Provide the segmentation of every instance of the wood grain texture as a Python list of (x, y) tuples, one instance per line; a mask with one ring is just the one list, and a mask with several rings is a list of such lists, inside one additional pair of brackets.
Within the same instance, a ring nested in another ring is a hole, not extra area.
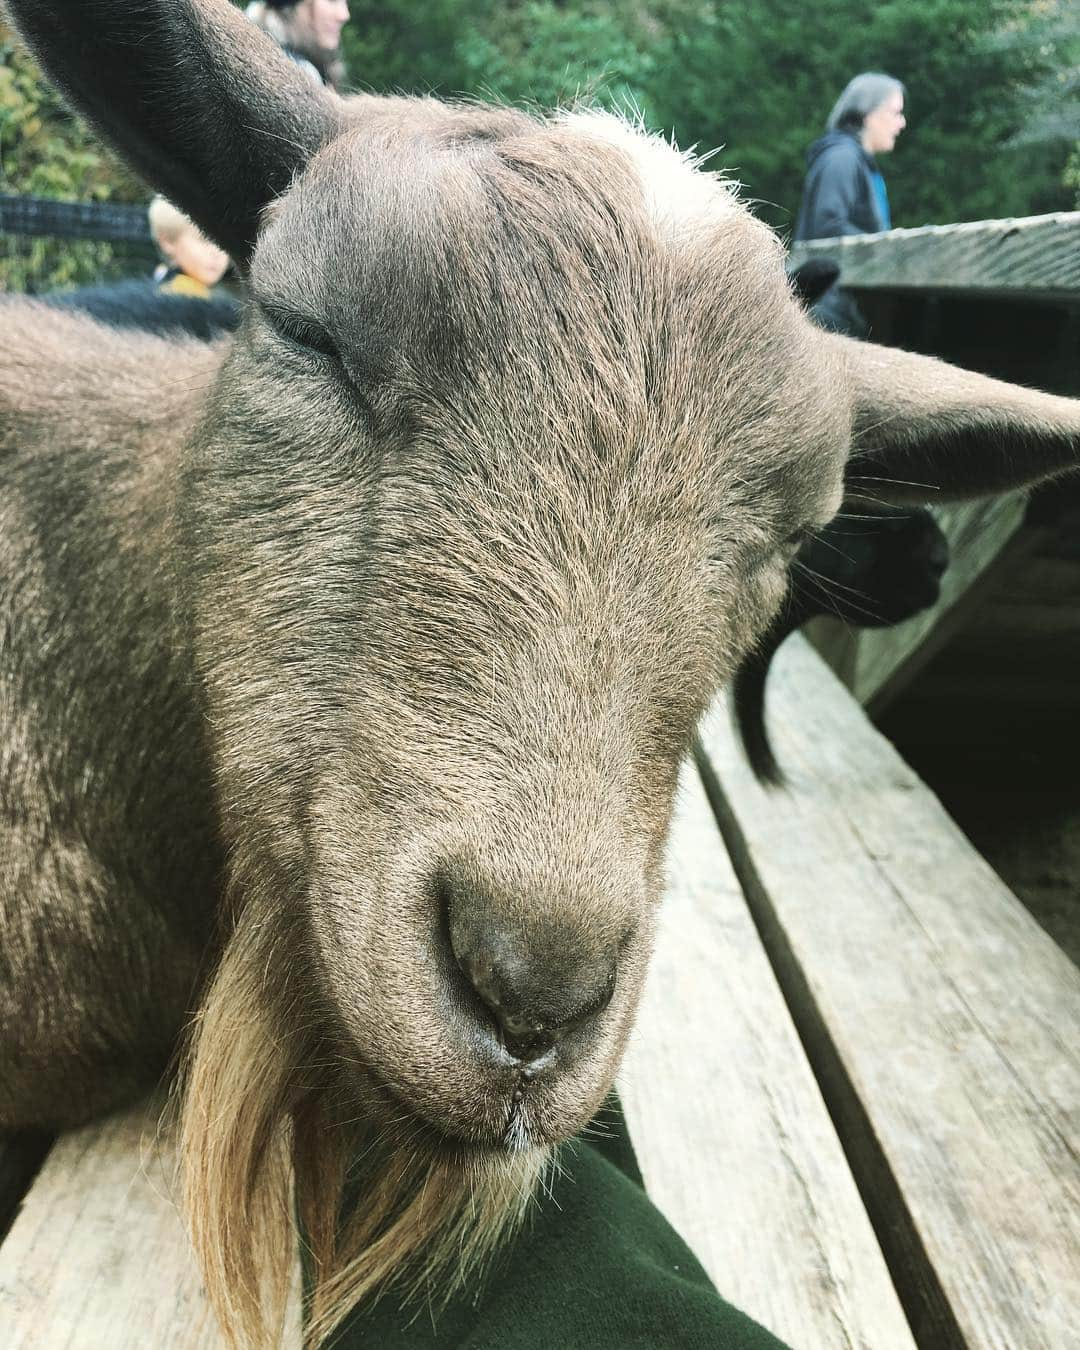
[(840, 283), (857, 290), (925, 290), (945, 294), (964, 292), (972, 296), (1008, 296), (1050, 300), (1075, 299), (1080, 292), (1080, 211), (1040, 216), (893, 230), (886, 233), (801, 242), (791, 248), (795, 264), (813, 256), (830, 256), (841, 265)]
[(172, 1195), (172, 1160), (170, 1144), (156, 1136), (157, 1112), (145, 1107), (69, 1133), (56, 1142), (0, 1249), (0, 1347), (11, 1350), (221, 1350), (223, 1343), (201, 1289)]
[(810, 641), (861, 703), (880, 712), (914, 677), (985, 598), (983, 580), (992, 578), (997, 560), (1014, 545), (1023, 523), (1027, 498), (1022, 491), (980, 501), (947, 504), (935, 510), (934, 516), (950, 543), (950, 564), (944, 575), (939, 600), (932, 608), (888, 629), (854, 629), (834, 619), (820, 618), (807, 625)]
[(649, 1194), (694, 1250), (724, 1296), (801, 1350), (859, 1347), (898, 1350), (913, 1343), (878, 1246), (820, 1094), (758, 937), (696, 772), (684, 772), (669, 850), (669, 882), (645, 997), (620, 1081), (620, 1093)]
[(920, 1345), (1036, 1350), (1076, 1346), (1080, 1315), (1080, 973), (1027, 913), (804, 641), (795, 637), (778, 654), (771, 693), (771, 733), (791, 779), (791, 789), (767, 792), (752, 779), (721, 708), (703, 733), (712, 797), (736, 866), (851, 1159)]

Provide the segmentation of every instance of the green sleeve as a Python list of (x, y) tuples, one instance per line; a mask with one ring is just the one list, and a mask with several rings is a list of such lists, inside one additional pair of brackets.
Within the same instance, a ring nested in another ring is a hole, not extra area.
[(428, 1307), (412, 1305), (403, 1310), (387, 1295), (370, 1310), (352, 1315), (332, 1342), (334, 1350), (619, 1350), (783, 1350), (782, 1342), (722, 1299), (685, 1243), (646, 1197), (618, 1105), (608, 1107), (598, 1119), (598, 1134), (563, 1147), (561, 1172), (509, 1248), (493, 1266), (479, 1291), (457, 1299), (433, 1317)]

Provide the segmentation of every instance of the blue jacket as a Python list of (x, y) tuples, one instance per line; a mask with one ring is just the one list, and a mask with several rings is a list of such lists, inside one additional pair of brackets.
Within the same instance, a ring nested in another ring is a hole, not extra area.
[(799, 215), (794, 236), (796, 241), (875, 232), (891, 228), (884, 182), (873, 156), (864, 149), (856, 136), (846, 132), (830, 132), (812, 144), (807, 153), (807, 172)]

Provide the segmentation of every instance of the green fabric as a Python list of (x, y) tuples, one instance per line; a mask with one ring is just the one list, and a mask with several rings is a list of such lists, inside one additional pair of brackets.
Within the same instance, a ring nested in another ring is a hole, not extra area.
[(604, 1135), (578, 1141), (562, 1150), (563, 1173), (485, 1280), (480, 1293), (457, 1299), (433, 1318), (427, 1307), (403, 1309), (388, 1295), (370, 1309), (352, 1314), (332, 1341), (334, 1350), (562, 1350), (783, 1350), (782, 1342), (720, 1298), (696, 1258), (646, 1196), (621, 1113), (614, 1104), (598, 1117)]

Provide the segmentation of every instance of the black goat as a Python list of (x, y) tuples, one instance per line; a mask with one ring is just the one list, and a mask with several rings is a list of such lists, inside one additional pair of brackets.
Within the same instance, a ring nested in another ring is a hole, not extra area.
[(911, 617), (936, 603), (949, 557), (948, 542), (930, 513), (923, 509), (901, 509), (861, 504), (858, 514), (842, 514), (802, 545), (792, 564), (789, 600), (755, 650), (745, 658), (733, 682), (735, 719), (740, 738), (756, 776), (763, 782), (779, 785), (784, 778), (768, 740), (764, 709), (766, 682), (771, 661), (785, 638), (812, 618), (829, 614), (859, 628), (890, 626)]

